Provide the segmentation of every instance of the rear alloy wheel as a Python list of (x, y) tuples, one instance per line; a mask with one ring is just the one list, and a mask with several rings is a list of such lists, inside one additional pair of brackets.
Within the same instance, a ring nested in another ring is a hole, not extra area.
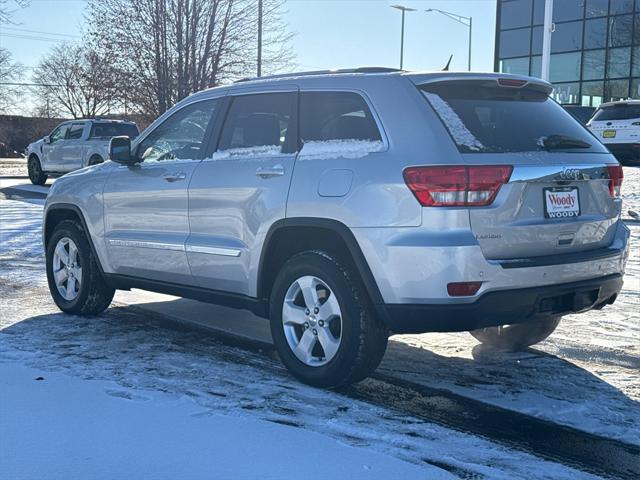
[(39, 159), (35, 156), (31, 156), (28, 161), (27, 165), (29, 178), (31, 182), (35, 185), (44, 185), (48, 177), (43, 171)]
[(275, 346), (283, 363), (295, 377), (304, 382), (317, 387), (335, 388), (362, 380), (376, 368), (384, 355), (388, 338), (388, 330), (375, 315), (359, 276), (327, 252), (317, 251), (308, 251), (297, 254), (284, 264), (275, 281), (270, 300), (270, 313), (271, 331)]
[(548, 317), (523, 323), (484, 328), (472, 331), (469, 333), (483, 344), (502, 350), (509, 351), (515, 351), (522, 350), (532, 345), (539, 343), (549, 337), (560, 323), (561, 317)]

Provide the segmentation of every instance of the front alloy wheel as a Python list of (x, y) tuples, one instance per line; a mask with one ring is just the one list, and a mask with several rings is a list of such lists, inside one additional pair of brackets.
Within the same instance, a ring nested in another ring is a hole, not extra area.
[(60, 294), (65, 300), (70, 301), (74, 300), (77, 296), (80, 290), (82, 279), (82, 267), (80, 264), (80, 258), (78, 254), (78, 249), (73, 240), (67, 237), (63, 237), (58, 242), (54, 250), (53, 261), (53, 275), (57, 289)]

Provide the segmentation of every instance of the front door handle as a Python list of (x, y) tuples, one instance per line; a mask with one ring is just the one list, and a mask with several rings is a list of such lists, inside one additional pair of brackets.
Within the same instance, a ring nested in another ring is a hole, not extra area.
[(283, 176), (285, 173), (284, 167), (280, 164), (276, 164), (276, 165), (268, 167), (259, 167), (256, 171), (256, 175), (264, 179), (279, 176)]
[(185, 180), (186, 178), (186, 173), (182, 172), (178, 172), (174, 173), (168, 174), (163, 177), (165, 181), (169, 182), (173, 182)]

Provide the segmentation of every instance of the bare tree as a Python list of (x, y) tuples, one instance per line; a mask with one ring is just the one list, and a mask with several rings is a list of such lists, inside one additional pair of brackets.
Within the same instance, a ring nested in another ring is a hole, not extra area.
[(86, 45), (61, 44), (55, 47), (40, 62), (33, 75), (34, 83), (39, 84), (34, 92), (39, 100), (37, 110), (41, 113), (47, 112), (47, 116), (58, 115), (70, 115), (75, 118), (92, 117), (108, 113), (119, 106), (120, 99), (119, 92), (122, 87), (114, 74), (113, 56), (109, 56), (107, 51), (99, 52)]
[[(164, 112), (176, 102), (194, 92), (255, 72), (257, 40), (257, 3), (253, 0), (90, 0), (88, 20), (89, 40), (94, 45), (112, 45), (118, 77), (125, 83), (127, 102), (139, 111), (156, 116)], [(289, 35), (282, 20), (283, 0), (265, 0), (263, 62), (267, 71), (287, 65), (292, 57), (288, 47)]]
[(11, 17), (15, 10), (19, 8), (23, 8), (29, 5), (30, 0), (0, 0), (0, 24), (5, 23), (11, 23)]
[(11, 85), (18, 82), (23, 69), (19, 63), (13, 62), (10, 52), (6, 49), (0, 48), (0, 113), (4, 113), (10, 110), (15, 104), (20, 97), (20, 92), (16, 85)]

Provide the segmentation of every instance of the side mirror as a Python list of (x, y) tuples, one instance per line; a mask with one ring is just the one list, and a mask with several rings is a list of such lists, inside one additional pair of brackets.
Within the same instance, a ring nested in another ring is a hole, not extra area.
[(50, 136), (48, 135), (43, 138), (43, 140), (44, 144), (48, 144), (51, 143)]
[(136, 163), (136, 159), (131, 154), (131, 141), (129, 137), (125, 136), (117, 136), (111, 138), (109, 146), (109, 155), (111, 160), (120, 164), (129, 165)]

